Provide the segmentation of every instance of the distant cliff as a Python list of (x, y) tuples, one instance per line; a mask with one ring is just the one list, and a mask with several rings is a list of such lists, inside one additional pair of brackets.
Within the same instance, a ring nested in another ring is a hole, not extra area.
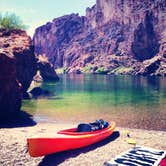
[(36, 29), (33, 39), (35, 47), (35, 53), (38, 55), (44, 55), (48, 57), (49, 61), (53, 64), (55, 68), (63, 68), (68, 72), (85, 72), (100, 73), (100, 72), (113, 74), (141, 74), (162, 75), (166, 75), (166, 19), (166, 1), (162, 0), (154, 0), (156, 1), (148, 0), (144, 1), (140, 0), (97, 0), (95, 5), (91, 8), (86, 8), (86, 16), (81, 17), (77, 14), (66, 15), (56, 19)]

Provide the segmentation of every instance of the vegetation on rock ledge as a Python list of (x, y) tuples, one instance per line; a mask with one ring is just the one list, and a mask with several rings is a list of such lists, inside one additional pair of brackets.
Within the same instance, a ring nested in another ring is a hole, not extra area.
[(109, 74), (113, 74), (117, 75), (122, 74), (131, 74), (131, 73), (133, 70), (133, 68), (131, 67), (119, 66), (121, 67), (118, 67), (111, 71)]
[(0, 12), (0, 28), (9, 29), (7, 30), (16, 29), (20, 29), (24, 30), (27, 29), (27, 26), (23, 24), (23, 23), (19, 16), (17, 16), (13, 13), (10, 13), (6, 12), (5, 14), (1, 14)]

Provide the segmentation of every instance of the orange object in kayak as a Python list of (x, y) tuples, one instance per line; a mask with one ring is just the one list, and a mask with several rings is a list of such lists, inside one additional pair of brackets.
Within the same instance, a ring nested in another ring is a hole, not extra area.
[(36, 157), (46, 155), (53, 153), (64, 151), (68, 150), (75, 149), (87, 146), (95, 143), (100, 141), (104, 139), (112, 134), (115, 128), (115, 122), (112, 122), (111, 125), (106, 128), (100, 130), (89, 132), (76, 132), (77, 129), (76, 128), (64, 130), (59, 131), (55, 138), (29, 138), (27, 139), (28, 145), (29, 154), (33, 157)]

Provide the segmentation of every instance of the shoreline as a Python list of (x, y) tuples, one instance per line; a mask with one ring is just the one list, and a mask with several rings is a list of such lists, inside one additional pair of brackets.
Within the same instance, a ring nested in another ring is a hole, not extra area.
[(56, 165), (65, 166), (72, 165), (70, 166), (85, 165), (90, 166), (94, 165), (96, 166), (100, 165), (101, 166), (104, 162), (109, 160), (113, 158), (117, 155), (129, 149), (134, 146), (126, 142), (127, 138), (127, 134), (129, 131), (131, 138), (136, 139), (137, 145), (142, 146), (158, 149), (166, 151), (166, 132), (164, 131), (147, 130), (139, 129), (135, 129), (120, 127), (116, 127), (114, 132), (111, 136), (106, 139), (102, 141), (84, 148), (63, 152), (50, 155), (42, 157), (34, 158), (30, 157), (28, 153), (27, 154), (26, 138), (36, 136), (55, 136), (56, 132), (62, 129), (73, 127), (76, 125), (72, 124), (48, 123), (38, 123), (37, 125), (28, 127), (8, 128), (0, 128), (0, 159), (1, 157), (0, 165), (5, 166), (19, 165), (30, 166), (28, 165), (35, 166), (39, 165), (42, 166)]

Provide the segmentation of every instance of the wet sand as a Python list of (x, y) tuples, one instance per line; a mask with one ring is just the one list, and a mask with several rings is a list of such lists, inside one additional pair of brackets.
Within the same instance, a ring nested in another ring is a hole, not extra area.
[(67, 128), (74, 127), (76, 125), (67, 124), (43, 123), (38, 123), (37, 125), (29, 127), (2, 128), (0, 130), (0, 165), (3, 166), (38, 166), (36, 165), (43, 166), (54, 166), (58, 165), (63, 166), (85, 166), (83, 165), (90, 166), (101, 166), (104, 162), (109, 160), (121, 153), (129, 149), (134, 146), (127, 143), (126, 141), (128, 138), (126, 133), (129, 131), (131, 137), (137, 141), (137, 145), (141, 145), (162, 150), (166, 150), (166, 132), (162, 131), (158, 131), (150, 130), (152, 131), (137, 129), (122, 128), (118, 127), (116, 128), (114, 133), (108, 138), (100, 142), (90, 146), (83, 148), (75, 150), (58, 153), (42, 157), (34, 158), (30, 157), (27, 151), (26, 139), (29, 137), (40, 136), (46, 136), (51, 134), (53, 136), (56, 131)]

